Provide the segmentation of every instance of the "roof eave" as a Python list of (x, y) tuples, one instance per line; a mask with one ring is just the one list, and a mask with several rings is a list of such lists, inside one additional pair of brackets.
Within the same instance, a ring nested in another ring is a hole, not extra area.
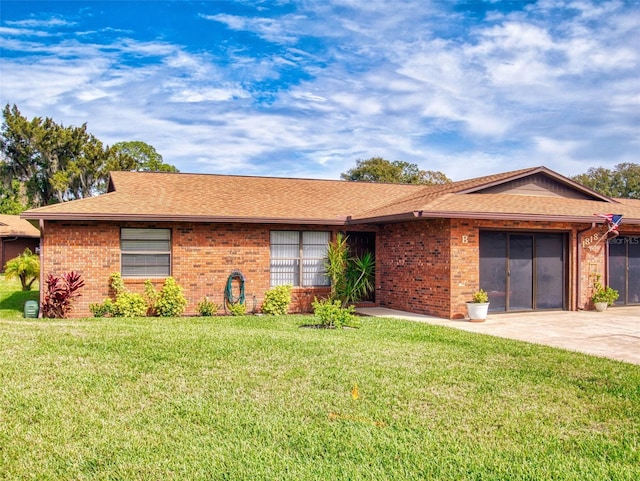
[(28, 220), (85, 221), (109, 221), (132, 222), (186, 222), (209, 223), (240, 223), (271, 224), (301, 224), (324, 225), (333, 225), (340, 226), (346, 224), (347, 218), (343, 217), (331, 219), (315, 218), (294, 218), (260, 217), (214, 216), (184, 215), (169, 215), (131, 214), (106, 214), (98, 213), (84, 214), (62, 213), (24, 212), (21, 217)]
[[(403, 214), (383, 216), (350, 220), (348, 224), (375, 224), (389, 222), (398, 222), (411, 220), (451, 218), (460, 219), (495, 220), (529, 221), (546, 222), (589, 223), (603, 224), (606, 220), (593, 216), (569, 216), (557, 214), (522, 214), (490, 212), (441, 212), (415, 211)], [(630, 218), (624, 217), (623, 221), (623, 225), (640, 225), (640, 218)]]

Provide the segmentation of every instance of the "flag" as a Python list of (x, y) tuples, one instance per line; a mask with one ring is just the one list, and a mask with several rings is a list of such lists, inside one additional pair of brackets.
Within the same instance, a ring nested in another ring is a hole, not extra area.
[(603, 218), (606, 220), (608, 229), (606, 234), (611, 233), (609, 232), (614, 232), (615, 236), (619, 234), (619, 227), (622, 221), (623, 215), (619, 214), (595, 214)]

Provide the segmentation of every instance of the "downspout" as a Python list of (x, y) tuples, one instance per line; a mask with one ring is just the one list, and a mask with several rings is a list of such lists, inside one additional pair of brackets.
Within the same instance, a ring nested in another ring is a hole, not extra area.
[(40, 267), (39, 292), (40, 302), (39, 313), (39, 317), (42, 317), (42, 307), (44, 300), (44, 285), (43, 280), (44, 272), (43, 268), (44, 264), (44, 250), (43, 246), (44, 240), (44, 226), (45, 228), (44, 220), (41, 218), (39, 221), (40, 236), (39, 247)]
[(576, 281), (576, 308), (580, 311), (580, 306), (578, 305), (580, 300), (581, 286), (581, 282), (580, 269), (582, 257), (581, 252), (582, 254), (581, 242), (580, 237), (583, 233), (595, 228), (597, 223), (592, 222), (591, 226), (582, 230), (576, 231), (577, 249), (577, 264), (575, 269)]

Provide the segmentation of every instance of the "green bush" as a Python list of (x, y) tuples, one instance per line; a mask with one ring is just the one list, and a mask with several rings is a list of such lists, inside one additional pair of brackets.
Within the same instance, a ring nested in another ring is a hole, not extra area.
[(95, 317), (104, 317), (108, 315), (115, 317), (141, 317), (149, 315), (157, 315), (165, 317), (174, 317), (182, 315), (186, 307), (187, 303), (181, 288), (171, 276), (166, 279), (161, 290), (157, 292), (151, 281), (147, 279), (144, 284), (144, 294), (132, 293), (127, 290), (119, 272), (110, 275), (110, 290), (115, 299), (107, 299), (101, 304), (91, 304), (89, 308)]
[(246, 314), (246, 305), (243, 303), (237, 302), (239, 303), (231, 304), (227, 304), (227, 307), (229, 311), (232, 316), (242, 316)]
[(289, 306), (291, 302), (291, 297), (292, 285), (279, 285), (281, 286), (276, 286), (270, 289), (265, 292), (265, 298), (262, 307), (262, 312), (266, 314), (275, 315), (284, 315), (288, 313)]
[(147, 279), (144, 283), (144, 292), (143, 296), (148, 306), (147, 315), (152, 316), (157, 316), (156, 306), (159, 296), (159, 295), (151, 281)]
[(142, 317), (146, 315), (148, 307), (146, 301), (142, 295), (127, 291), (120, 273), (113, 273), (110, 277), (110, 289), (115, 299), (113, 300), (109, 298), (105, 299), (102, 304), (92, 304), (88, 307), (95, 317), (104, 317), (108, 316), (119, 317)]
[(359, 321), (353, 313), (355, 310), (355, 306), (351, 305), (347, 307), (342, 307), (342, 302), (339, 300), (323, 299), (319, 301), (316, 297), (312, 305), (315, 315), (318, 319), (321, 326), (329, 328), (354, 327), (359, 327)]
[(115, 317), (142, 317), (146, 316), (148, 307), (144, 298), (141, 294), (125, 291), (120, 294), (112, 305), (111, 314)]
[(183, 293), (182, 287), (179, 286), (173, 277), (167, 277), (163, 286), (158, 295), (158, 297), (154, 307), (158, 315), (164, 317), (174, 317), (181, 316), (186, 309), (187, 301)]
[(218, 310), (219, 310), (220, 306), (216, 304), (212, 301), (209, 301), (206, 296), (197, 306), (198, 312), (200, 316), (208, 317), (216, 315)]
[(120, 273), (115, 272), (111, 274), (110, 279), (110, 287), (115, 297), (122, 293), (126, 291), (126, 287)]
[(94, 303), (90, 304), (89, 309), (94, 316), (95, 317), (106, 317), (113, 314), (113, 302), (111, 299), (107, 299), (102, 303)]

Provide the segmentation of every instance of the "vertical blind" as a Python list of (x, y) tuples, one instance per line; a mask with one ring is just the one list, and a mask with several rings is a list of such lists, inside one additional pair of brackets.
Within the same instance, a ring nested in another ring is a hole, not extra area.
[(271, 268), (271, 286), (289, 284), (296, 286), (328, 286), (330, 282), (327, 277), (324, 266), (330, 236), (330, 232), (300, 231), (272, 231), (270, 236)]

